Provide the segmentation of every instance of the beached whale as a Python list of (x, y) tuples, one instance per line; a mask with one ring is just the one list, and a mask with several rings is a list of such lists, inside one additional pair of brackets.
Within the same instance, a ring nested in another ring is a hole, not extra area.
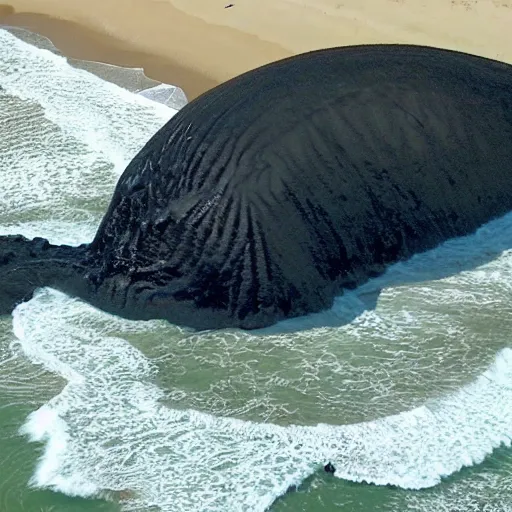
[(20, 236), (0, 237), (0, 313), (7, 314), (39, 286), (50, 286), (79, 297), (104, 310), (131, 319), (161, 318), (198, 329), (232, 326), (248, 329), (271, 325), (279, 320), (329, 308), (335, 296), (383, 272), (387, 265), (433, 247), (449, 238), (471, 233), (482, 224), (512, 209), (512, 66), (484, 58), (432, 48), (402, 45), (371, 45), (322, 50), (286, 59), (257, 69), (222, 84), (188, 104), (151, 138), (123, 173), (93, 242), (79, 247), (53, 246), (43, 239), (28, 240)]

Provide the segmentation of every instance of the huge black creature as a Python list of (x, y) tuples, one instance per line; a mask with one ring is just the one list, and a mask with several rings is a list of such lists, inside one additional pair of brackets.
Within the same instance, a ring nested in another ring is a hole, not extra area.
[(449, 238), (471, 233), (482, 224), (512, 209), (512, 66), (483, 58), (434, 48), (400, 45), (375, 45), (328, 49), (297, 56), (256, 69), (218, 86), (190, 103), (157, 132), (127, 167), (92, 243), (78, 247), (54, 246), (40, 238), (31, 241), (21, 237), (0, 237), (0, 313), (7, 314), (39, 286), (50, 286), (79, 297), (103, 310), (132, 319), (160, 318), (199, 329), (231, 326), (249, 329), (271, 325), (279, 320), (329, 308), (337, 294), (383, 272), (387, 265), (434, 247)]

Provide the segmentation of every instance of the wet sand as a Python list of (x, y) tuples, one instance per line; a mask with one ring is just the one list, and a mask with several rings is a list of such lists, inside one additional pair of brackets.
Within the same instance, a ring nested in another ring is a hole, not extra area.
[(0, 23), (23, 27), (49, 37), (63, 53), (76, 58), (94, 60), (125, 66), (142, 67), (151, 78), (175, 84), (183, 88), (190, 99), (217, 84), (252, 68), (293, 54), (324, 47), (352, 44), (375, 43), (402, 43), (423, 44), (464, 51), (512, 63), (512, 0), (360, 0), (214, 0), (31, 0), (11, 0), (12, 5), (0, 7)]
[(12, 14), (0, 21), (6, 25), (25, 28), (49, 38), (57, 48), (63, 52), (66, 56), (79, 59), (103, 62), (120, 66), (142, 68), (147, 76), (159, 81), (179, 86), (185, 91), (189, 100), (218, 84), (216, 80), (164, 56), (141, 52), (137, 48), (117, 39), (80, 25), (75, 22), (54, 18), (46, 15), (27, 13)]

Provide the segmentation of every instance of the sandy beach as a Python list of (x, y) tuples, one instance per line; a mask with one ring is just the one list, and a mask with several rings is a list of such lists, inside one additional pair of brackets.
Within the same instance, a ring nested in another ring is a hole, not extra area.
[(77, 58), (100, 61), (126, 66), (142, 67), (151, 78), (180, 85), (190, 99), (215, 85), (252, 68), (294, 54), (318, 48), (361, 43), (407, 43), (431, 45), (464, 51), (512, 63), (512, 0), (360, 0), (221, 0), (89, 0), (83, 3), (76, 0), (11, 0), (10, 4), (0, 6), (0, 23), (28, 28), (50, 38), (64, 54)]

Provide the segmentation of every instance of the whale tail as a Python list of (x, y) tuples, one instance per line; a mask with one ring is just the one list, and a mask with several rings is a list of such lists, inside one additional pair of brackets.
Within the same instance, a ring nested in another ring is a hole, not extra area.
[(30, 299), (37, 288), (45, 286), (52, 286), (65, 291), (67, 282), (74, 281), (79, 274), (80, 262), (85, 246), (75, 247), (51, 245), (45, 238), (35, 238), (31, 240), (20, 235), (11, 235), (9, 236), (0, 236), (0, 315), (9, 315), (19, 303)]

